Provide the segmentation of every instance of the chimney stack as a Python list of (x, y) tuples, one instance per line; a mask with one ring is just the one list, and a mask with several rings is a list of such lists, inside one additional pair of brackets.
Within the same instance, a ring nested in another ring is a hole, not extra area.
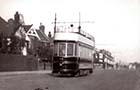
[(39, 30), (41, 30), (44, 34), (45, 32), (45, 27), (46, 26), (42, 25), (42, 23), (40, 23)]

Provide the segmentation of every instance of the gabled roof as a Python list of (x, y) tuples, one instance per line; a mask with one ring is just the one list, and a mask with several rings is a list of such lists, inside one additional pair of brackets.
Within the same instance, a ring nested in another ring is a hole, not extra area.
[(25, 32), (27, 32), (32, 26), (33, 25), (23, 25)]
[[(10, 28), (14, 27), (15, 26), (10, 27), (8, 23), (9, 22), (6, 22), (1, 16), (0, 18), (0, 33), (2, 33), (7, 36), (10, 36), (14, 31), (14, 30)], [(26, 33), (32, 26), (33, 25), (23, 25), (19, 27), (23, 27)], [(18, 28), (16, 32), (15, 30), (15, 33), (18, 31)]]
[(49, 38), (47, 37), (45, 33), (44, 34), (41, 30), (37, 30), (36, 28), (36, 31), (38, 35), (40, 40), (44, 42), (49, 41)]
[(35, 29), (29, 29), (26, 34), (29, 36), (32, 36), (38, 38), (38, 40), (40, 40), (42, 42), (49, 42), (49, 38), (47, 37), (45, 33), (44, 34), (41, 30)]
[(8, 28), (8, 24), (1, 16), (0, 19), (0, 33), (4, 33), (5, 34)]
[(0, 24), (3, 25), (7, 25), (8, 24), (1, 16), (0, 18)]

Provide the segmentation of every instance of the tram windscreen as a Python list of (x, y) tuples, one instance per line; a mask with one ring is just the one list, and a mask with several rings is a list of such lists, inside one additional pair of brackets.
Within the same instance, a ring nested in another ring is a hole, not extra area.
[(59, 56), (65, 56), (66, 51), (65, 47), (66, 49), (66, 44), (62, 43), (60, 44), (59, 45)]
[(67, 48), (67, 55), (69, 56), (73, 56), (73, 46), (74, 46), (72, 43), (68, 43)]

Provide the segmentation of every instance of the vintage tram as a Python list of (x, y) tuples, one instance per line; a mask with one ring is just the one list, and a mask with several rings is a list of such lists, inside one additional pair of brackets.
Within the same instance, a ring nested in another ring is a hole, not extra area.
[(95, 50), (95, 42), (94, 37), (83, 31), (78, 28), (74, 28), (72, 24), (71, 26), (67, 27), (68, 26), (64, 27), (60, 26), (56, 27), (56, 29), (54, 33), (54, 51), (52, 73), (66, 74), (66, 75), (68, 74), (73, 76), (77, 75), (88, 74), (93, 72), (93, 65), (94, 59), (93, 55)]

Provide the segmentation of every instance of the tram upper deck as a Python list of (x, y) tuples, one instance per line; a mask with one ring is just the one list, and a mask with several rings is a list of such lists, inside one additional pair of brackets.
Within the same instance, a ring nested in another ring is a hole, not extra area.
[(60, 40), (65, 41), (77, 41), (85, 43), (92, 46), (95, 46), (95, 40), (93, 36), (89, 34), (82, 30), (80, 30), (77, 28), (73, 27), (61, 26), (57, 26), (56, 29), (54, 36), (54, 40), (57, 41), (57, 40), (60, 41)]

